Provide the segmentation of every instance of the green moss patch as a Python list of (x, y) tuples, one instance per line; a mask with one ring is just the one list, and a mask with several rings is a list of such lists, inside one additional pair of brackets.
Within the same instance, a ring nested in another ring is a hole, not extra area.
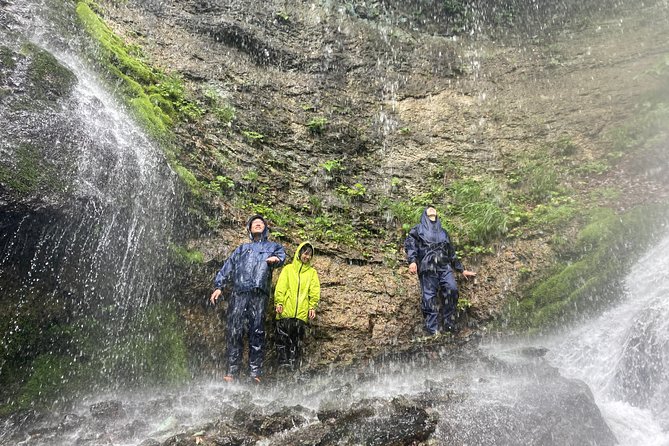
[(114, 82), (119, 81), (123, 96), (127, 98), (135, 113), (154, 134), (163, 136), (176, 119), (194, 120), (200, 117), (202, 112), (196, 104), (186, 98), (186, 93), (181, 79), (167, 74), (143, 61), (139, 46), (128, 44), (111, 30), (94, 10), (95, 6), (92, 2), (82, 1), (77, 4), (76, 11), (79, 19), (87, 31), (98, 43), (100, 49), (97, 53), (98, 61), (109, 74)]
[(0, 344), (3, 361), (0, 370), (0, 383), (3, 387), (2, 395), (6, 405), (0, 407), (0, 414), (27, 408), (48, 408), (55, 400), (68, 401), (94, 389), (101, 390), (138, 385), (152, 384), (167, 385), (180, 383), (191, 377), (187, 365), (187, 350), (183, 336), (184, 330), (173, 305), (157, 304), (150, 306), (126, 323), (110, 314), (82, 318), (70, 323), (66, 317), (44, 319), (43, 315), (27, 313), (19, 319), (9, 316), (0, 320), (7, 333), (10, 324), (14, 332), (11, 343)]
[(526, 292), (526, 297), (516, 304), (512, 304), (502, 319), (504, 325), (513, 330), (534, 332), (566, 323), (581, 315), (590, 314), (602, 308), (615, 299), (622, 297), (622, 282), (628, 269), (648, 247), (661, 231), (655, 231), (667, 217), (666, 207), (656, 206), (645, 206), (621, 215), (616, 215), (610, 210), (599, 211), (588, 225), (581, 230), (571, 252), (570, 261), (557, 268), (550, 276), (539, 282)]
[(27, 74), (32, 96), (39, 100), (40, 99), (54, 100), (69, 94), (76, 83), (76, 76), (67, 68), (60, 64), (56, 58), (51, 54), (31, 44), (24, 46), (23, 51), (29, 54), (30, 58), (30, 63), (27, 70)]
[(15, 153), (15, 159), (13, 163), (0, 163), (0, 183), (5, 185), (22, 196), (35, 192), (42, 186), (48, 183), (50, 177), (48, 173), (50, 171), (43, 157), (38, 149), (32, 146), (23, 144), (18, 146)]

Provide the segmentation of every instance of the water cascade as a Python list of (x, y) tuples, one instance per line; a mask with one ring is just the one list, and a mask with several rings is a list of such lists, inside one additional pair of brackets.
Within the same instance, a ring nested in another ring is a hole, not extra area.
[(121, 376), (124, 382), (140, 379), (151, 366), (147, 362), (162, 346), (152, 347), (138, 328), (166, 316), (157, 306), (169, 280), (165, 272), (177, 206), (176, 180), (159, 148), (140, 129), (125, 110), (75, 54), (77, 41), (71, 30), (72, 17), (45, 2), (4, 4), (1, 18), (4, 65), (1, 79), (12, 93), (0, 97), (0, 157), (4, 181), (13, 185), (14, 192), (3, 189), (0, 202), (0, 295), (7, 314), (2, 316), (1, 349), (20, 369), (10, 370), (3, 360), (0, 364), (0, 376), (27, 375), (27, 385), (46, 398), (60, 387), (84, 378), (106, 386)]
[(669, 239), (668, 236), (641, 259), (631, 270), (626, 272), (625, 290), (621, 290), (620, 303), (595, 320), (575, 329), (567, 331), (560, 337), (544, 343), (550, 350), (549, 359), (564, 375), (582, 380), (588, 384), (594, 393), (595, 399), (609, 425), (622, 445), (648, 446), (669, 444)]

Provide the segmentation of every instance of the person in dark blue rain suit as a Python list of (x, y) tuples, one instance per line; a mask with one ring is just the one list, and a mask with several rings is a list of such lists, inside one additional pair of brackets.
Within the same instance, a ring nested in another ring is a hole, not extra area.
[(438, 308), (441, 302), (443, 326), (444, 331), (455, 332), (454, 316), (458, 299), (458, 290), (454, 270), (462, 273), (466, 279), (477, 274), (464, 269), (463, 265), (457, 257), (446, 230), (442, 228), (436, 209), (431, 206), (426, 208), (421, 217), (420, 223), (411, 229), (405, 241), (405, 249), (410, 272), (414, 274), (418, 273), (422, 295), (421, 308), (425, 321), (425, 328), (429, 335), (437, 335), (440, 331)]
[(247, 228), (251, 242), (241, 244), (228, 258), (216, 276), (214, 283), (215, 289), (209, 299), (214, 305), (222, 292), (222, 288), (227, 285), (232, 286), (228, 304), (226, 333), (227, 345), (227, 372), (224, 378), (229, 383), (239, 377), (242, 359), (242, 345), (244, 329), (248, 329), (249, 343), (249, 377), (259, 383), (260, 381), (264, 356), (265, 333), (264, 324), (266, 309), (271, 290), (271, 279), (273, 270), (283, 265), (286, 255), (284, 248), (279, 244), (268, 240), (269, 230), (263, 216), (255, 215), (248, 220)]

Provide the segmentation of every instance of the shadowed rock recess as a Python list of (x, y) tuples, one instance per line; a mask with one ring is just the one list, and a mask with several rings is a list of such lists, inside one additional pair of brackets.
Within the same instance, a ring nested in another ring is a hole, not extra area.
[[(403, 1), (347, 2), (339, 1), (81, 0), (0, 1), (0, 384), (1, 444), (14, 444), (30, 436), (35, 444), (100, 444), (101, 438), (142, 445), (337, 444), (616, 444), (586, 385), (560, 376), (535, 350), (507, 360), (478, 351), (477, 342), (486, 336), (548, 331), (600, 311), (621, 295), (621, 274), (666, 227), (669, 186), (669, 8), (666, 1)], [(215, 272), (245, 237), (243, 223), (254, 213), (263, 214), (290, 257), (300, 242), (312, 241), (323, 293), (316, 320), (308, 326), (301, 374), (283, 377), (275, 367), (272, 314), (267, 314), (268, 345), (265, 372), (272, 396), (243, 385), (224, 388), (78, 401), (80, 394), (179, 383), (194, 377), (220, 377), (225, 365), (225, 300), (215, 308), (207, 304)], [(419, 283), (406, 269), (403, 240), (428, 203), (437, 207), (467, 269), (478, 272), (475, 281), (459, 278), (458, 335), (423, 340)], [(392, 376), (417, 375), (407, 392)], [(54, 400), (74, 409), (47, 413)]]

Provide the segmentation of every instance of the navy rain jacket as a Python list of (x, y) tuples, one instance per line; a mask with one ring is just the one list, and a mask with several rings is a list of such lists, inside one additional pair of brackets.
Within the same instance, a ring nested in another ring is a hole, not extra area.
[[(259, 217), (264, 221), (263, 216), (255, 215), (248, 220), (247, 228), (251, 242), (245, 243), (236, 248), (224, 264), (216, 276), (214, 284), (216, 289), (220, 289), (226, 284), (231, 284), (233, 293), (251, 291), (257, 288), (269, 295), (271, 288), (271, 280), (272, 270), (283, 265), (286, 255), (283, 247), (278, 243), (268, 240), (269, 230), (266, 221), (264, 230), (258, 241), (254, 241), (250, 229), (251, 222)], [(270, 266), (266, 261), (271, 255), (279, 258), (280, 262)]]
[(418, 273), (444, 271), (450, 269), (451, 267), (460, 272), (465, 269), (457, 257), (447, 232), (442, 228), (441, 223), (438, 217), (434, 223), (428, 217), (425, 210), (422, 215), (420, 223), (411, 229), (405, 241), (405, 249), (407, 256), (408, 264), (415, 262), (418, 264)]

